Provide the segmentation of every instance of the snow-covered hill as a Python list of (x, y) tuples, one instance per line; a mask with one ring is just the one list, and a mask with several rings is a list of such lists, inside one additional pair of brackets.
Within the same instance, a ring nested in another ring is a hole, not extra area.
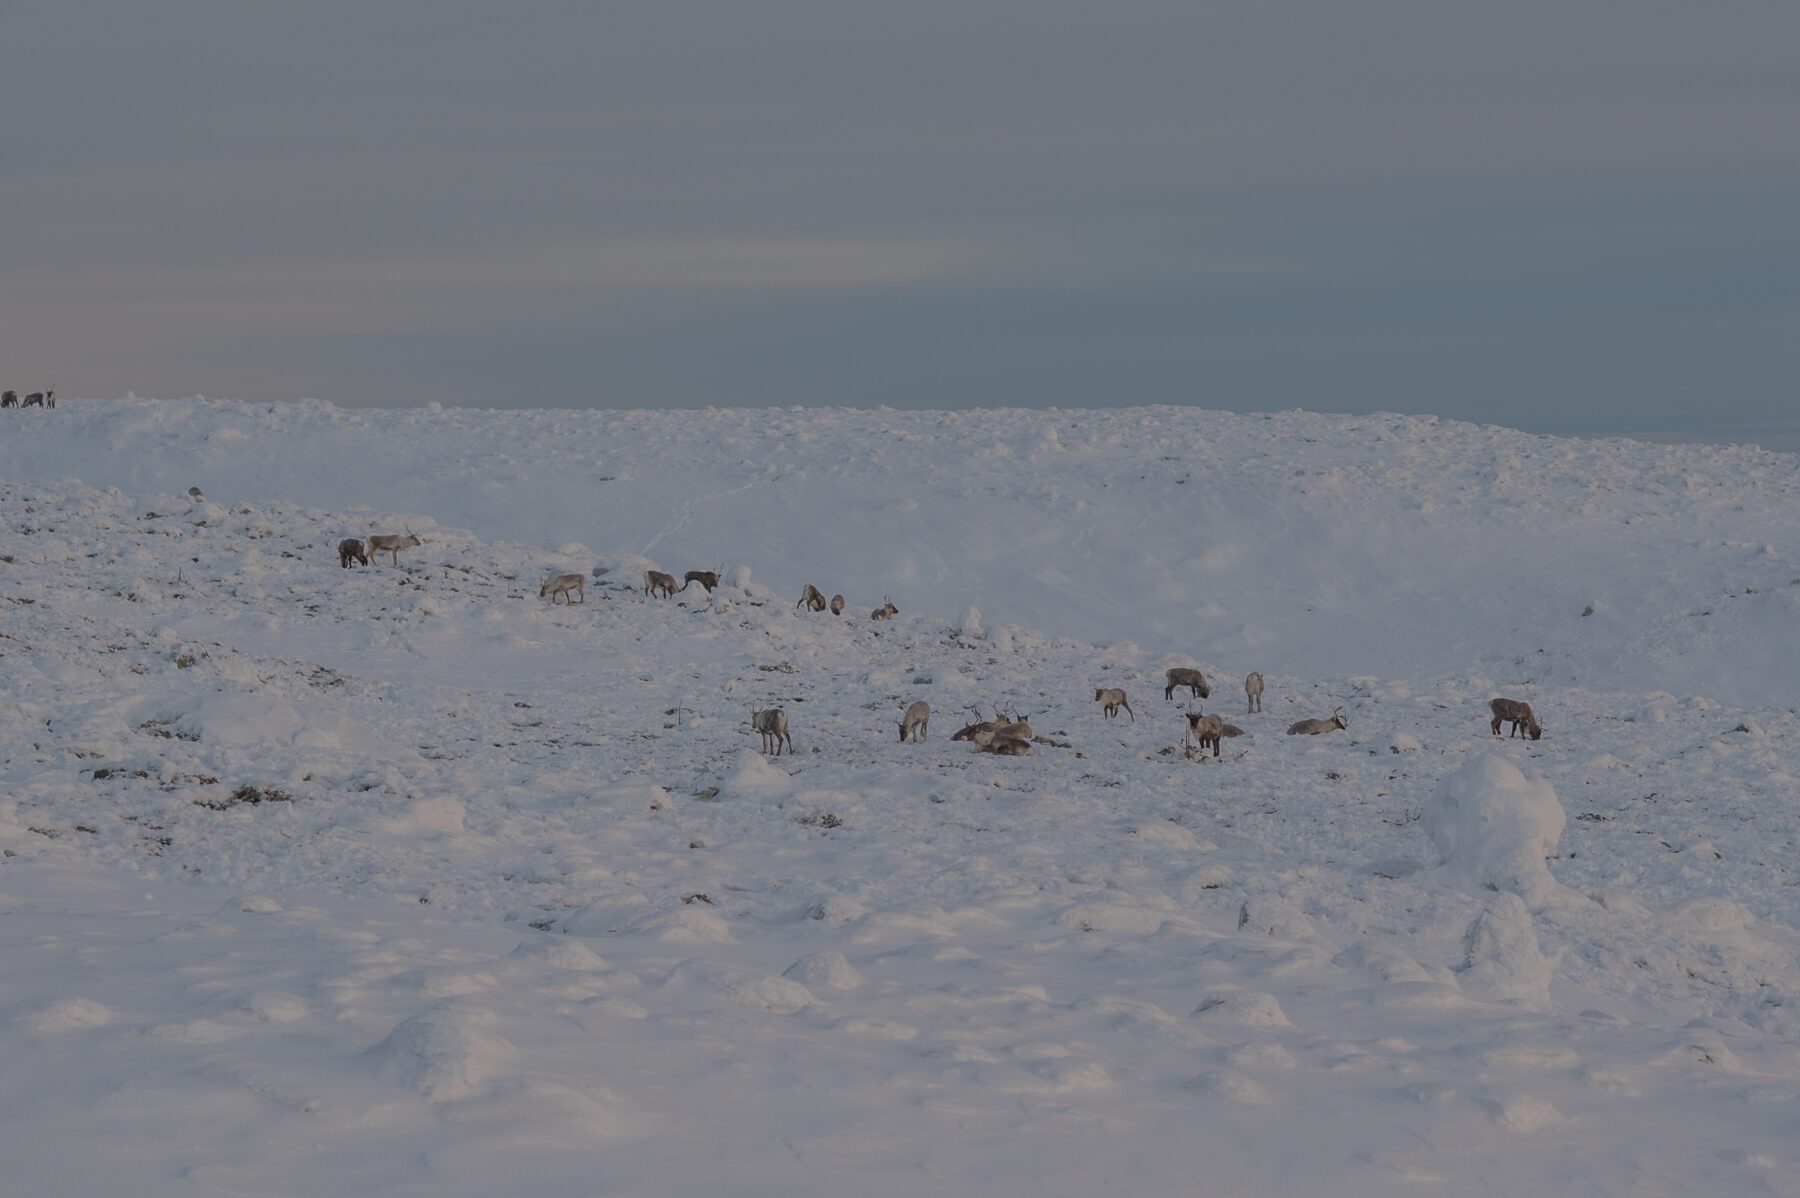
[[(0, 1159), (21, 1194), (866, 1194), (1327, 1193), (1782, 1192), (1795, 1175), (1800, 1077), (1800, 721), (1790, 709), (1796, 493), (1790, 460), (1742, 451), (1563, 442), (1430, 421), (1172, 412), (1053, 415), (1026, 429), (1009, 413), (384, 414), (136, 401), (7, 414), (0, 465), (0, 949)], [(1199, 664), (1216, 683), (1205, 705), (1244, 727), (1215, 762), (1181, 754), (1182, 707), (1160, 693), (1168, 665)], [(995, 759), (949, 738), (971, 704), (1029, 713), (1038, 739), (1029, 758)], [(647, 599), (635, 582), (645, 565), (728, 568), (718, 595)], [(426, 542), (392, 563), (340, 570), (336, 541), (409, 524)], [(1527, 698), (1547, 727), (1541, 742), (1492, 738), (1486, 699)], [(763, 759), (747, 713), (774, 702), (790, 713), (797, 754)], [(566, 569), (591, 576), (585, 605), (550, 606), (537, 583)], [(851, 597), (846, 619), (794, 610), (804, 581)], [(899, 744), (899, 711), (917, 697), (934, 708), (928, 741)], [(1304, 739), (1282, 729), (1340, 704), (1348, 730)], [(1108, 722), (1091, 698), (1097, 686), (1126, 688), (1136, 717)], [(1268, 674), (1267, 714), (1245, 714), (1241, 677)], [(885, 592), (902, 611), (886, 625), (866, 617)]]
[(1475, 670), (1512, 680), (1695, 693), (1730, 702), (1791, 704), (1800, 699), (1800, 554), (1793, 515), (1800, 506), (1800, 457), (1738, 447), (1560, 439), (1414, 416), (1236, 415), (1182, 408), (1044, 412), (989, 410), (949, 413), (798, 409), (685, 412), (346, 410), (315, 402), (273, 405), (131, 399), (12, 414), (0, 436), (0, 477), (15, 481), (78, 478), (92, 486), (181, 493), (196, 483), (219, 502), (282, 502), (427, 519), (492, 537), (652, 556), (697, 567), (744, 562), (782, 593), (810, 581), (870, 608), (890, 593), (902, 610), (956, 612), (973, 602), (992, 620), (1101, 643), (1123, 641), (1293, 674), (1444, 675)]

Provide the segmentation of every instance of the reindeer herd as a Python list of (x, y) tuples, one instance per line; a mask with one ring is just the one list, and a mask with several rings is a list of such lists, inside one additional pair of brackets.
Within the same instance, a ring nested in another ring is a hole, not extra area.
[[(1179, 689), (1189, 691), (1182, 748), (1187, 757), (1220, 757), (1222, 740), (1242, 736), (1245, 730), (1191, 704), (1211, 697), (1211, 686), (1199, 669), (1179, 666), (1165, 670), (1164, 701), (1173, 701)], [(950, 739), (971, 742), (982, 752), (1005, 756), (1031, 756), (1036, 737), (1027, 717), (1004, 714), (997, 704), (992, 719), (983, 719), (978, 706), (970, 709), (976, 721), (961, 728)], [(369, 555), (387, 552), (396, 567), (400, 550), (421, 546), (422, 540), (408, 528), (403, 534), (378, 534), (341, 540), (337, 546), (341, 567), (369, 566)], [(715, 570), (689, 570), (680, 581), (663, 571), (648, 568), (643, 574), (643, 596), (671, 598), (698, 582), (710, 596), (720, 583), (722, 567)], [(1540, 740), (1543, 731), (1528, 703), (1497, 697), (1490, 701), (1492, 734), (1499, 737), (1502, 722), (1512, 725), (1508, 735)], [(793, 747), (786, 711), (778, 707), (751, 711), (751, 728), (761, 736), (763, 752), (779, 756), (784, 744), (791, 755)], [(544, 579), (538, 598), (566, 604), (585, 603), (585, 577), (568, 572)], [(901, 743), (917, 743), (927, 738), (931, 707), (921, 699), (910, 704), (897, 725)], [(1306, 718), (1289, 725), (1286, 735), (1321, 735), (1348, 728), (1345, 708), (1338, 706), (1328, 719)], [(794, 608), (840, 616), (847, 606), (843, 594), (835, 594), (828, 600), (816, 586), (808, 582)], [(1097, 688), (1094, 695), (1105, 719), (1115, 719), (1122, 709), (1133, 724), (1137, 719), (1123, 688)], [(1243, 681), (1247, 714), (1262, 714), (1266, 680), (1260, 672), (1250, 672)], [(887, 621), (900, 613), (888, 595), (881, 607), (870, 611), (871, 621)], [(16, 402), (14, 393), (5, 391), (6, 407)], [(49, 392), (49, 406), (54, 406), (54, 392)]]
[(18, 408), (40, 407), (54, 410), (56, 406), (56, 394), (54, 388), (48, 388), (44, 391), (27, 393), (22, 399), (15, 390), (6, 390), (0, 393), (0, 408)]

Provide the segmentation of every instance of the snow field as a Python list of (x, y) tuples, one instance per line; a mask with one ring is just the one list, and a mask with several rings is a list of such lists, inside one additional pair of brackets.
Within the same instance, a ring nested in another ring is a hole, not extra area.
[[(1800, 1094), (1793, 713), (1740, 696), (1567, 683), (1536, 657), (1469, 646), (1461, 669), (1387, 674), (1280, 672), (1263, 651), (1143, 634), (1102, 647), (1042, 632), (974, 591), (935, 612), (896, 586), (860, 584), (845, 620), (793, 611), (801, 581), (849, 592), (847, 568), (789, 576), (747, 551), (724, 562), (731, 586), (656, 602), (637, 592), (641, 568), (711, 568), (720, 555), (536, 547), (441, 526), (427, 516), (12, 483), (0, 486), (0, 654), (0, 936), (14, 965), (0, 984), (0, 1038), (11, 1062), (0, 1153), (38, 1192), (689, 1193), (888, 1193), (1311, 1192), (1638, 1191), (1779, 1192), (1794, 1174), (1793, 1113)], [(1216, 763), (1181, 756), (1182, 708), (1158, 694), (1171, 664), (1205, 668), (1218, 712), (1247, 729)], [(948, 740), (968, 703), (1031, 714), (1037, 755), (1002, 761)], [(339, 571), (335, 541), (407, 522), (427, 540), (395, 566)], [(1547, 728), (1539, 743), (1490, 737), (1487, 698), (1529, 698)], [(747, 712), (786, 706), (799, 753), (763, 759)], [(545, 574), (601, 569), (583, 605), (552, 606), (536, 596)], [(930, 740), (899, 745), (899, 714), (914, 697), (932, 702)], [(1347, 707), (1347, 732), (1289, 739), (1288, 722)], [(1091, 697), (1099, 685), (1126, 688), (1139, 719), (1106, 722)], [(1268, 675), (1267, 715), (1243, 715), (1240, 682), (1250, 667)], [(1595, 660), (1636, 651), (1636, 632), (1596, 631)], [(903, 609), (888, 625), (865, 618), (884, 589)], [(1683, 631), (1657, 677), (1689, 667)]]

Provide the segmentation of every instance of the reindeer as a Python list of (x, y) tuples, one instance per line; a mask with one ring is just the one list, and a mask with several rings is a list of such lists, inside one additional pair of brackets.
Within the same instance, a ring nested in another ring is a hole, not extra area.
[(19, 403), (17, 392), (13, 390), (6, 390), (0, 393), (0, 408), (11, 408), (18, 407)]
[(548, 595), (554, 606), (556, 598), (559, 594), (563, 597), (565, 605), (570, 605), (573, 601), (568, 597), (571, 590), (581, 597), (581, 602), (585, 603), (585, 580), (582, 574), (572, 573), (555, 576), (547, 579), (540, 588), (540, 599)]
[(204, 500), (204, 494), (198, 486), (190, 486), (187, 493), (191, 499), (197, 502)]
[(1346, 728), (1345, 710), (1341, 707), (1335, 707), (1331, 718), (1327, 721), (1314, 718), (1299, 721), (1291, 725), (1287, 730), (1287, 735), (1317, 735)]
[(1117, 688), (1102, 688), (1095, 691), (1095, 701), (1102, 704), (1105, 718), (1116, 718), (1117, 711), (1122, 707), (1128, 712), (1133, 723), (1135, 721), (1135, 714), (1130, 707), (1124, 690)]
[(695, 582), (701, 583), (709, 595), (719, 585), (720, 577), (720, 571), (688, 571), (684, 576), (682, 591), (686, 590), (688, 586)]
[(1017, 756), (1030, 756), (1034, 751), (1030, 741), (1012, 736), (996, 736), (981, 747), (981, 751), (998, 755)]
[(1253, 672), (1246, 676), (1245, 687), (1248, 702), (1247, 713), (1253, 713), (1262, 711), (1261, 700), (1265, 688), (1263, 676), (1258, 672)]
[(807, 611), (814, 612), (824, 611), (827, 607), (827, 601), (820, 591), (811, 583), (806, 584), (801, 597), (795, 604), (796, 608), (804, 607)]
[(1009, 737), (1028, 741), (1035, 736), (1028, 716), (1020, 717), (1014, 716), (1009, 723), (1002, 724), (995, 732), (995, 739)]
[(55, 408), (55, 393), (53, 389), (48, 389), (43, 392), (36, 392), (25, 395), (21, 407), (30, 407), (35, 406), (51, 408)]
[(913, 743), (927, 738), (927, 728), (929, 716), (929, 706), (926, 701), (920, 700), (912, 703), (906, 710), (899, 724), (900, 739), (901, 743), (907, 743), (910, 732)]
[(341, 568), (349, 568), (353, 560), (366, 567), (370, 564), (363, 542), (355, 538), (347, 538), (339, 542), (337, 548), (339, 555)]
[(785, 712), (781, 707), (751, 712), (751, 726), (762, 736), (762, 751), (779, 757), (782, 743), (785, 739), (790, 756), (794, 753)]
[(979, 747), (983, 747), (993, 739), (998, 730), (1009, 722), (1001, 717), (998, 707), (995, 708), (995, 719), (983, 721), (978, 706), (972, 704), (970, 709), (977, 721), (958, 730), (952, 737), (952, 741), (971, 740)]
[(1185, 712), (1188, 727), (1183, 739), (1184, 753), (1188, 752), (1188, 745), (1190, 734), (1194, 739), (1202, 756), (1207, 746), (1211, 746), (1215, 759), (1221, 755), (1220, 748), (1225, 726), (1220, 716), (1206, 715), (1197, 710)]
[(836, 616), (841, 615), (847, 605), (843, 594), (835, 594), (830, 601), (829, 606), (830, 613)]
[(1210, 687), (1199, 670), (1185, 667), (1173, 667), (1166, 670), (1165, 701), (1172, 699), (1174, 691), (1179, 687), (1186, 686), (1190, 688), (1192, 696), (1203, 699), (1210, 697)]
[(1494, 698), (1489, 705), (1493, 715), (1490, 725), (1493, 735), (1498, 736), (1502, 721), (1509, 721), (1511, 725), (1508, 738), (1517, 735), (1522, 736), (1527, 733), (1533, 741), (1541, 739), (1542, 731), (1528, 703), (1502, 698)]
[(873, 620), (887, 620), (898, 614), (898, 610), (889, 597), (884, 594), (884, 604), (881, 608), (873, 610), (870, 617)]
[(398, 552), (402, 549), (421, 546), (422, 542), (408, 527), (405, 535), (385, 534), (375, 534), (368, 537), (367, 541), (368, 549), (371, 554), (377, 554), (383, 550), (391, 553), (394, 566), (398, 566)]
[(672, 597), (678, 590), (675, 578), (670, 574), (652, 569), (645, 570), (643, 592), (646, 596), (660, 594), (664, 597)]

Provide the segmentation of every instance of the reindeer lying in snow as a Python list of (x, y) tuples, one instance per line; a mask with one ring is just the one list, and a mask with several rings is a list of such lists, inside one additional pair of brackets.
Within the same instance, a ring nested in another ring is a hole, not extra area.
[(762, 736), (762, 751), (779, 756), (782, 743), (785, 739), (790, 756), (794, 750), (784, 709), (773, 708), (751, 713), (752, 728)]
[(1490, 725), (1493, 735), (1499, 736), (1501, 722), (1510, 722), (1511, 727), (1507, 738), (1527, 733), (1533, 741), (1541, 738), (1542, 730), (1535, 718), (1529, 703), (1503, 698), (1495, 698), (1489, 703), (1493, 716)]
[(996, 706), (995, 718), (991, 720), (982, 720), (978, 706), (970, 706), (977, 722), (963, 727), (951, 736), (953, 741), (970, 740), (980, 747), (985, 747), (1000, 729), (1012, 721), (1003, 718)]
[(563, 574), (547, 579), (540, 588), (540, 598), (548, 596), (554, 606), (557, 595), (563, 596), (565, 605), (573, 603), (569, 597), (571, 590), (580, 596), (580, 601), (585, 603), (585, 580), (582, 574)]
[(884, 594), (884, 605), (880, 608), (872, 610), (870, 618), (874, 620), (887, 620), (898, 614), (898, 610), (889, 597)]
[(1290, 726), (1287, 731), (1287, 735), (1317, 735), (1346, 728), (1346, 721), (1343, 707), (1336, 707), (1330, 720), (1308, 719), (1299, 721)]
[(1210, 687), (1199, 670), (1185, 667), (1173, 667), (1166, 671), (1165, 701), (1172, 699), (1174, 691), (1181, 686), (1189, 687), (1193, 697), (1204, 699), (1210, 697)]
[(901, 743), (907, 743), (910, 732), (913, 743), (927, 738), (927, 727), (930, 712), (928, 702), (921, 700), (913, 703), (907, 708), (899, 725), (900, 739)]

